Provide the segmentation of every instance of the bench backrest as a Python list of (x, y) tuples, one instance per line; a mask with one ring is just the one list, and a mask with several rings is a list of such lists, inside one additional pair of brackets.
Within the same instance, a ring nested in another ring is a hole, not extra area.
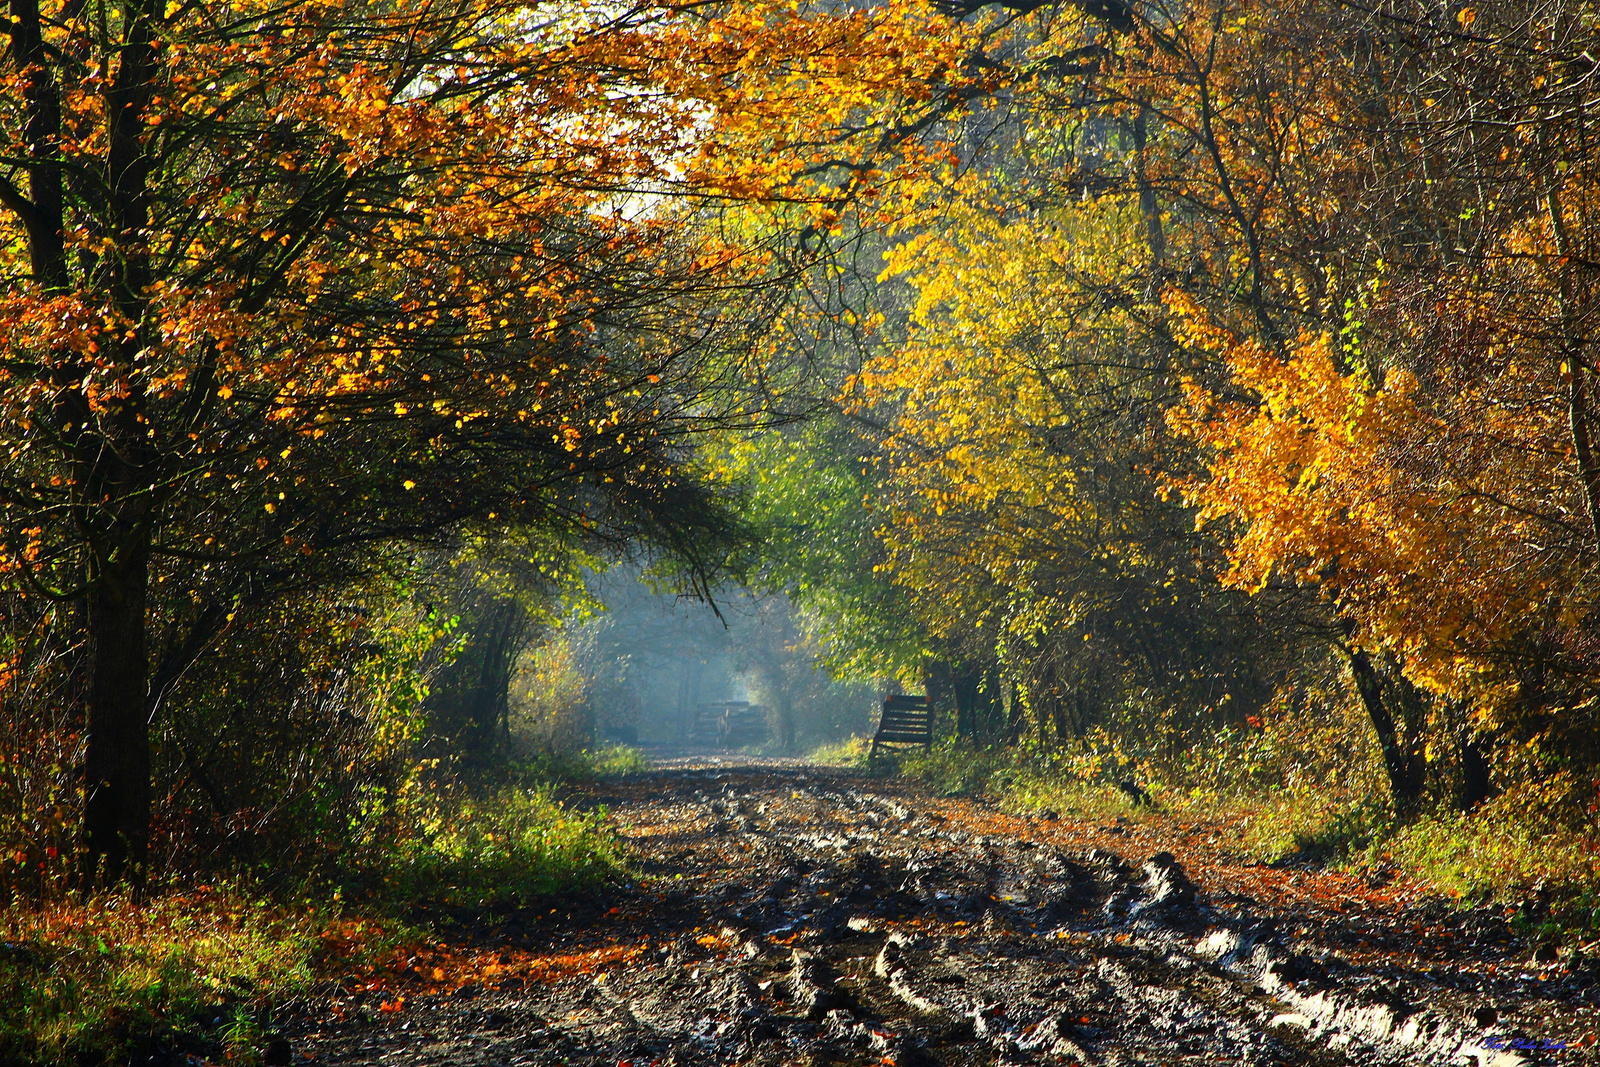
[(885, 699), (874, 742), (930, 744), (932, 739), (932, 726), (930, 706), (926, 697), (903, 695), (891, 695)]

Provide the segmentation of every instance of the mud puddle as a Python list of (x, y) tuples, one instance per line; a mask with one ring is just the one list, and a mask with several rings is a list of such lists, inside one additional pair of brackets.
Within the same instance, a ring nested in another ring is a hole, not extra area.
[[(903, 783), (796, 765), (697, 765), (684, 764), (599, 789), (591, 801), (607, 805), (643, 857), (640, 881), (600, 899), (563, 901), (549, 914), (458, 919), (490, 962), (483, 982), (396, 998), (346, 988), (292, 1025), (295, 1059), (334, 1064), (652, 1065), (1409, 1064), (1599, 1063), (1578, 1037), (1592, 1024), (1597, 988), (1585, 971), (1548, 984), (1482, 975), (1437, 958), (1409, 969), (1392, 954), (1363, 961), (1340, 949), (1344, 917), (1297, 914), (1275, 902), (1206, 892), (1179, 859), (1127, 834), (1093, 834), (1068, 822), (1012, 823), (992, 834), (979, 804), (929, 799)], [(531, 954), (549, 964), (539, 971), (513, 965)]]

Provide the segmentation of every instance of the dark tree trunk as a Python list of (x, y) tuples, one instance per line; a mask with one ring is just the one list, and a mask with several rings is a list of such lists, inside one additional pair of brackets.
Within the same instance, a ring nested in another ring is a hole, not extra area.
[(1166, 247), (1159, 201), (1155, 189), (1146, 172), (1146, 152), (1149, 109), (1141, 106), (1133, 125), (1135, 173), (1141, 213), (1145, 222), (1147, 247), (1151, 258), (1152, 275), (1159, 278), (1163, 268)]
[(1464, 733), (1460, 753), (1462, 776), (1461, 789), (1457, 799), (1460, 811), (1469, 812), (1492, 795), (1489, 761), (1486, 752), (1486, 739), (1469, 731)]
[(149, 544), (149, 529), (141, 523), (120, 538), (117, 552), (103, 564), (88, 593), (87, 615), (90, 661), (85, 763), (86, 798), (83, 828), (82, 884), (85, 892), (125, 880), (142, 889), (147, 869), (150, 814), (150, 744), (147, 695), (146, 616)]
[(977, 697), (977, 706), (979, 710), (980, 732), (987, 740), (994, 740), (998, 734), (1000, 739), (1009, 742), (1017, 739), (1009, 733), (1011, 725), (1003, 698), (1000, 675), (995, 669), (983, 672), (981, 685)]
[(779, 687), (774, 690), (774, 706), (778, 724), (779, 741), (785, 751), (791, 751), (795, 748), (797, 730), (792, 699), (786, 689), (782, 687), (780, 678)]
[[(1378, 740), (1397, 815), (1404, 821), (1412, 818), (1419, 812), (1425, 781), (1425, 763), (1421, 749), (1423, 720), (1426, 714), (1423, 695), (1407, 680), (1397, 672), (1387, 679), (1374, 667), (1367, 653), (1359, 650), (1344, 650), (1354, 680)], [(1392, 705), (1399, 705), (1405, 717), (1397, 725)]]
[[(936, 715), (947, 708), (952, 716), (959, 721), (959, 709), (953, 706), (954, 696), (951, 685), (951, 672), (948, 664), (940, 660), (925, 661), (922, 671), (923, 688), (929, 703), (931, 713)], [(940, 723), (935, 722), (935, 732), (938, 737)], [(956, 722), (958, 736), (960, 723)]]
[(478, 681), (470, 706), (476, 720), (477, 743), (484, 752), (492, 752), (508, 731), (509, 687), (517, 656), (526, 643), (526, 613), (513, 598), (505, 598), (491, 614), (490, 633), (486, 639)]
[(442, 672), (430, 695), (429, 708), (435, 732), (449, 741), (459, 755), (477, 762), (488, 761), (508, 736), (509, 689), (517, 658), (527, 643), (528, 621), (526, 612), (515, 598), (502, 597), (473, 604), (465, 614), (469, 617), (468, 638), (456, 659)]
[[(88, 583), (85, 592), (89, 662), (82, 869), (84, 892), (126, 880), (140, 892), (146, 879), (151, 811), (149, 673), (146, 643), (146, 608), (153, 527), (162, 480), (153, 456), (140, 354), (150, 339), (144, 334), (150, 277), (145, 232), (149, 222), (148, 179), (152, 165), (144, 138), (146, 114), (158, 69), (156, 38), (161, 13), (155, 0), (125, 4), (118, 66), (105, 94), (107, 133), (103, 212), (119, 252), (93, 260), (92, 284), (104, 289), (124, 319), (138, 327), (101, 351), (115, 374), (118, 400), (93, 419), (62, 427), (64, 438), (72, 441), (83, 527), (90, 531), (85, 544)], [(59, 412), (68, 416), (84, 398), (61, 404)], [(58, 237), (65, 227), (64, 218), (54, 221)], [(67, 390), (82, 395), (81, 381)], [(29, 235), (36, 252), (41, 238)]]
[(1054, 742), (1057, 747), (1065, 747), (1075, 732), (1072, 721), (1073, 717), (1070, 711), (1066, 700), (1057, 695), (1052, 695), (1049, 711), (1054, 733)]
[(1561, 370), (1566, 383), (1569, 432), (1579, 481), (1582, 488), (1591, 532), (1600, 544), (1600, 462), (1596, 458), (1590, 436), (1589, 393), (1584, 321), (1590, 309), (1584, 306), (1583, 294), (1573, 280), (1574, 256), (1556, 183), (1553, 179), (1547, 188), (1545, 198), (1552, 231), (1560, 258), (1557, 270), (1558, 307), (1560, 312), (1563, 366)]
[(1003, 704), (1000, 698), (1000, 680), (997, 672), (963, 667), (952, 670), (950, 686), (957, 708), (957, 729), (958, 737), (982, 741), (993, 741), (1003, 734), (1008, 725)]
[(959, 668), (952, 670), (950, 688), (957, 708), (957, 737), (964, 739), (976, 739), (982, 731), (980, 701), (981, 673), (972, 669)]
[(993, 696), (995, 710), (1004, 726), (1003, 738), (1006, 744), (1018, 744), (1031, 729), (1036, 730), (1040, 744), (1045, 743), (1045, 724), (1042, 715), (1037, 721), (1030, 718), (1028, 705), (1016, 694), (1014, 687), (1007, 686), (999, 671), (992, 671), (988, 674), (987, 689)]

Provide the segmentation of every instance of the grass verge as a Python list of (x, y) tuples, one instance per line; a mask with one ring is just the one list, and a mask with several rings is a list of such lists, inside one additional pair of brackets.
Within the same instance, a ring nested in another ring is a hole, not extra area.
[(115, 1063), (156, 1053), (227, 1060), (243, 1067), (259, 1062), (271, 1039), (270, 1006), (310, 990), (321, 980), (371, 971), (373, 961), (425, 935), (398, 918), (418, 906), (521, 907), (555, 895), (592, 890), (628, 874), (627, 850), (602, 811), (582, 812), (561, 804), (544, 784), (536, 788), (509, 786), (475, 794), (442, 790), (412, 796), (397, 807), (394, 837), (342, 887), (328, 887), (295, 901), (269, 899), (240, 884), (222, 884), (163, 894), (141, 904), (113, 896), (84, 903), (14, 904), (0, 910), (0, 1066)]
[(818, 746), (807, 753), (807, 760), (820, 765), (853, 768), (864, 768), (867, 764), (867, 756), (871, 742), (869, 737), (853, 736), (844, 740), (826, 743)]
[[(1306, 777), (1272, 785), (1240, 776), (1219, 785), (1218, 778), (1161, 773), (1150, 764), (1111, 753), (1047, 758), (1018, 749), (947, 744), (904, 757), (899, 770), (941, 795), (988, 796), (1010, 811), (1050, 811), (1092, 820), (1139, 819), (1154, 813), (1228, 825), (1241, 859), (1270, 863), (1293, 859), (1341, 869), (1402, 874), (1467, 907), (1493, 901), (1517, 908), (1514, 927), (1532, 938), (1576, 943), (1600, 935), (1600, 835), (1578, 831), (1548, 815), (1552, 805), (1522, 792), (1508, 792), (1469, 814), (1437, 810), (1403, 824), (1395, 819), (1386, 794), (1362, 779), (1328, 782)], [(1155, 802), (1144, 807), (1115, 783), (1135, 777)]]
[(0, 1062), (42, 1064), (107, 1062), (128, 1058), (137, 1048), (176, 1043), (180, 1032), (200, 1022), (228, 1024), (248, 1005), (301, 993), (313, 983), (331, 915), (317, 908), (291, 909), (253, 898), (237, 886), (220, 886), (161, 897), (141, 907), (116, 896), (80, 904), (9, 908), (0, 913)]
[(649, 769), (648, 760), (639, 749), (624, 745), (615, 745), (592, 750), (564, 751), (544, 750), (519, 760), (514, 765), (515, 776), (526, 783), (586, 782), (601, 778), (641, 773)]
[(451, 798), (427, 803), (412, 822), (416, 831), (396, 844), (384, 878), (384, 896), (398, 903), (424, 901), (451, 906), (523, 905), (556, 893), (593, 889), (626, 873), (625, 846), (610, 827), (604, 809), (583, 813), (562, 805), (547, 785), (532, 789), (505, 788), (480, 798)]

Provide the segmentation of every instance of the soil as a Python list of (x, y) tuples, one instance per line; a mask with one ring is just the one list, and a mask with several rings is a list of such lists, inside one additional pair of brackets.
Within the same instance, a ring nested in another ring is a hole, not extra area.
[(389, 974), (348, 981), (288, 1020), (272, 1060), (329, 1064), (647, 1065), (1377, 1064), (1595, 1064), (1600, 972), (1590, 960), (1519, 940), (1504, 909), (1461, 910), (1405, 884), (1309, 868), (1252, 865), (1233, 852), (1235, 828), (1156, 816), (1111, 824), (1005, 815), (984, 801), (935, 798), (910, 783), (787, 761), (688, 758), (626, 780), (600, 783), (575, 799), (608, 808), (638, 852), (638, 879), (604, 893), (498, 916), (464, 912), (431, 915), (439, 940), (406, 951)]

